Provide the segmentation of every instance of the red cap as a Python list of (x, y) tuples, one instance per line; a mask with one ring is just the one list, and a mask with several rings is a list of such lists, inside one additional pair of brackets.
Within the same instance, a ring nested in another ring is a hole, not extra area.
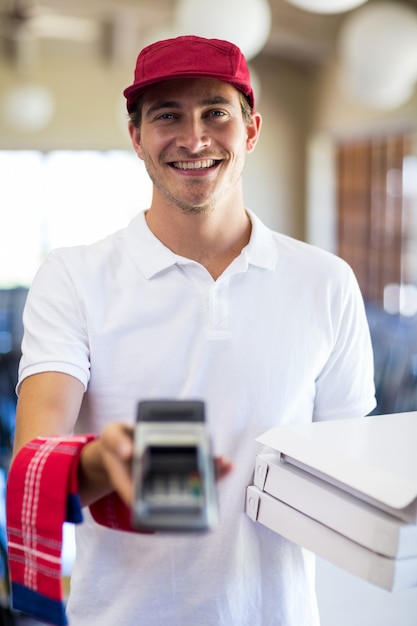
[(196, 36), (182, 36), (159, 41), (143, 48), (138, 57), (134, 74), (134, 83), (123, 91), (127, 101), (127, 108), (130, 113), (137, 99), (149, 85), (176, 78), (213, 78), (231, 84), (246, 95), (252, 111), (254, 107), (254, 96), (250, 81), (249, 70), (245, 59), (240, 49), (235, 45), (227, 41), (215, 39), (208, 39)]

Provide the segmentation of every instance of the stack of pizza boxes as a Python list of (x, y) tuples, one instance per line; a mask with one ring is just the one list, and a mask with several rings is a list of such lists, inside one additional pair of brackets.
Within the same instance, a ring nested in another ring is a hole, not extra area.
[(417, 412), (404, 413), (276, 427), (257, 439), (260, 449), (255, 461), (253, 484), (247, 488), (246, 512), (252, 520), (265, 526), (347, 571), (382, 588), (392, 591), (417, 586)]

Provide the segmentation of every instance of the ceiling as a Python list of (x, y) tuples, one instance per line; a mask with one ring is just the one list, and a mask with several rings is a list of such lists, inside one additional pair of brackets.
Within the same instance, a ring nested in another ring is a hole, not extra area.
[[(153, 33), (163, 33), (164, 29), (168, 29), (174, 14), (176, 0), (0, 0), (0, 55), (10, 61), (17, 55), (17, 41), (31, 44), (30, 52), (41, 49), (42, 54), (71, 54), (76, 48), (78, 53), (106, 53), (114, 61), (131, 63), (139, 48), (148, 42)], [(306, 65), (319, 64), (334, 52), (339, 28), (347, 14), (322, 15), (298, 9), (284, 0), (269, 0), (272, 16), (272, 28), (267, 42), (263, 49), (262, 54)], [(27, 17), (36, 15), (55, 16), (55, 22), (50, 21), (46, 30), (29, 29)], [(75, 23), (67, 19), (67, 31), (60, 32), (63, 22), (56, 21), (56, 16), (79, 19)], [(401, 0), (402, 3), (417, 8), (417, 0)], [(380, 0), (368, 0), (369, 4)]]

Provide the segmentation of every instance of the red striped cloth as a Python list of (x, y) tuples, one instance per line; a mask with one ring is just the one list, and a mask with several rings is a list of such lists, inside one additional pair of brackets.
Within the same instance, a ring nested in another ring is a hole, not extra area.
[[(63, 599), (61, 568), (62, 526), (65, 521), (78, 523), (82, 521), (81, 505), (78, 496), (77, 469), (82, 447), (95, 438), (95, 434), (68, 437), (38, 437), (24, 446), (15, 457), (8, 477), (6, 505), (9, 567), (12, 586), (12, 604), (15, 609), (39, 619), (58, 626), (66, 626), (67, 621)], [(132, 531), (129, 510), (114, 492), (89, 507), (96, 522), (112, 528)]]

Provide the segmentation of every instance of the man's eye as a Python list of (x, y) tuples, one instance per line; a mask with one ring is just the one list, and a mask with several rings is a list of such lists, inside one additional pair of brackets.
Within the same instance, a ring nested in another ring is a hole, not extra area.
[(214, 117), (221, 117), (225, 115), (224, 111), (218, 110), (213, 110), (209, 112), (209, 116)]
[(174, 119), (174, 115), (171, 113), (164, 113), (159, 116), (158, 115), (158, 119), (163, 120), (167, 120)]

